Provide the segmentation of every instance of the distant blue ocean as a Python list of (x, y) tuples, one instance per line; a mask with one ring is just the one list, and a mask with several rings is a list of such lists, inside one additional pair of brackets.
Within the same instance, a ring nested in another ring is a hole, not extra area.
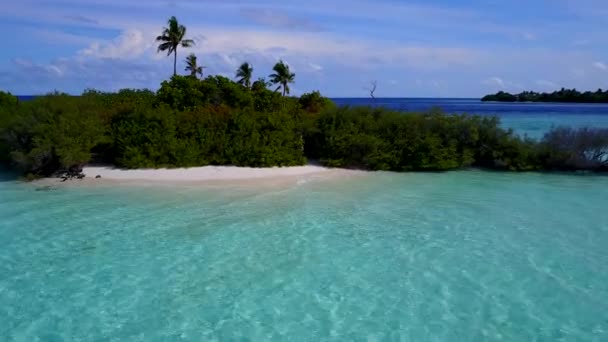
[(520, 115), (530, 113), (535, 114), (540, 113), (565, 114), (577, 114), (581, 115), (592, 114), (608, 115), (608, 104), (580, 104), (558, 103), (527, 103), (483, 102), (478, 99), (464, 99), (460, 98), (456, 99), (444, 98), (379, 98), (372, 100), (369, 98), (331, 98), (337, 105), (364, 106), (379, 106), (402, 111), (426, 111), (435, 108), (441, 108), (443, 111), (451, 113), (472, 113), (485, 115), (488, 114), (503, 114), (507, 115), (511, 114)]
[(37, 97), (36, 96), (26, 95), (18, 95), (17, 98), (21, 101), (28, 101), (33, 99)]
[[(230, 183), (201, 185), (139, 186), (122, 184), (91, 186), (74, 184), (52, 190), (15, 181), (15, 175), (0, 171), (0, 341), (518, 341), (608, 341), (608, 221), (603, 215), (608, 207), (608, 176), (594, 175), (489, 172), (470, 170), (439, 173), (402, 173), (374, 172), (359, 176), (327, 180), (312, 176), (276, 186)], [(475, 100), (417, 99), (377, 101), (398, 110), (425, 110), (437, 105), (446, 111), (501, 115), (506, 126), (535, 135), (555, 124), (608, 126), (608, 107), (593, 105), (525, 104), (483, 104)], [(367, 99), (336, 99), (339, 104), (366, 104)]]

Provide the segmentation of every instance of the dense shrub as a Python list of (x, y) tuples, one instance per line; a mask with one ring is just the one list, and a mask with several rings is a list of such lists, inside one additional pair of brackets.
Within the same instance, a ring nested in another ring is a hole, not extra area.
[(303, 112), (296, 99), (286, 98), (265, 88), (248, 89), (223, 77), (209, 77), (202, 81), (189, 77), (177, 77), (164, 83), (157, 94), (147, 90), (122, 90), (116, 93), (106, 93), (90, 90), (77, 97), (58, 93), (40, 97), (32, 101), (18, 103), (16, 98), (3, 93), (0, 99), (0, 159), (25, 172), (42, 176), (91, 162), (110, 163), (125, 168), (162, 167), (179, 167), (211, 165), (268, 166), (300, 165), (304, 163), (302, 123)]
[(329, 165), (343, 167), (355, 167), (371, 169), (400, 171), (417, 170), (446, 170), (471, 166), (517, 170), (534, 169), (533, 158), (529, 157), (528, 145), (534, 143), (522, 140), (511, 133), (499, 127), (499, 121), (495, 118), (464, 115), (449, 115), (438, 112), (423, 114), (395, 112), (377, 108), (352, 108), (344, 107), (324, 112), (316, 122), (315, 129), (310, 129), (307, 138), (307, 155), (317, 158)]
[(535, 170), (608, 170), (608, 129), (580, 129), (558, 128), (550, 132), (539, 142), (519, 137), (509, 130), (501, 129), (498, 118), (467, 115), (449, 115), (436, 110), (426, 113), (403, 113), (379, 108), (357, 107), (337, 107), (318, 92), (305, 94), (298, 98), (286, 97), (267, 89), (267, 83), (262, 78), (248, 88), (219, 76), (208, 77), (204, 80), (177, 76), (162, 84), (157, 93), (146, 90), (122, 90), (116, 93), (106, 93), (89, 90), (79, 97), (56, 93), (21, 103), (12, 95), (0, 92), (0, 161), (9, 163), (23, 172), (41, 176), (93, 162), (107, 163), (127, 168), (185, 167), (206, 165), (271, 166), (302, 165), (308, 157), (330, 166), (399, 171), (436, 171), (473, 167), (516, 171)]
[(546, 169), (569, 170), (583, 170), (608, 171), (608, 129), (604, 128), (581, 128), (576, 130), (568, 127), (559, 127), (552, 130), (545, 135), (540, 144), (541, 154), (541, 162)]
[(9, 93), (0, 91), (0, 163), (4, 164), (10, 162), (10, 148), (7, 142), (9, 138), (8, 126), (12, 125), (12, 121), (16, 114), (17, 107), (19, 102), (17, 98)]
[(308, 113), (313, 114), (317, 114), (323, 111), (328, 109), (335, 108), (335, 104), (329, 99), (322, 96), (319, 91), (315, 91), (310, 93), (306, 93), (300, 96), (298, 102), (303, 110)]
[(10, 93), (6, 92), (0, 91), (0, 107), (13, 106), (15, 106), (19, 103), (18, 98)]
[(277, 166), (300, 165), (305, 162), (302, 139), (298, 131), (299, 124), (294, 115), (282, 111), (267, 113), (239, 110), (231, 110), (226, 107), (199, 107), (184, 111), (176, 111), (164, 106), (156, 109), (130, 113), (117, 116), (112, 124), (112, 138), (114, 142), (114, 162), (120, 166), (130, 168), (155, 167), (178, 167), (227, 164), (241, 166)]
[(203, 80), (199, 80), (195, 78), (186, 76), (174, 76), (171, 80), (162, 82), (161, 87), (158, 92), (158, 100), (177, 110), (183, 110), (203, 106), (226, 106), (232, 108), (252, 108), (254, 103), (252, 92), (240, 85), (222, 76), (210, 76)]
[(59, 94), (52, 94), (19, 105), (13, 108), (8, 119), (8, 124), (3, 128), (2, 137), (3, 142), (8, 147), (10, 159), (15, 167), (25, 172), (47, 175), (59, 169), (85, 164), (91, 160), (93, 147), (103, 142), (105, 128), (100, 119), (99, 108), (95, 102), (85, 98), (80, 98)]

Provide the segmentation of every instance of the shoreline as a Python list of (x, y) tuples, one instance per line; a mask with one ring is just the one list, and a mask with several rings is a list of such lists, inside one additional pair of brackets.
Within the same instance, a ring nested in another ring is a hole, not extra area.
[(306, 165), (302, 166), (258, 168), (230, 166), (209, 166), (169, 169), (165, 168), (155, 169), (120, 169), (109, 166), (85, 166), (81, 172), (85, 175), (85, 179), (71, 179), (64, 182), (58, 178), (44, 178), (33, 182), (39, 185), (114, 185), (118, 184), (151, 185), (233, 185), (297, 184), (312, 180), (339, 179), (368, 173), (367, 171), (332, 168), (314, 165)]

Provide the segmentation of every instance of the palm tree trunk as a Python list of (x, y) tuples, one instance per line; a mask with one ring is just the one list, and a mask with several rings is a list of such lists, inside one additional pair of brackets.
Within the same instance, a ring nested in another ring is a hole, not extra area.
[(285, 96), (286, 92), (286, 87), (284, 83), (283, 85), (283, 98)]
[(173, 76), (176, 76), (176, 67), (177, 53), (177, 49), (175, 49), (174, 52), (174, 72)]

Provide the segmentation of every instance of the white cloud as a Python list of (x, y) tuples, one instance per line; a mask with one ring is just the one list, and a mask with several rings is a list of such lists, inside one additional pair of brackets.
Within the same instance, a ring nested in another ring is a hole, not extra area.
[(127, 30), (114, 40), (102, 42), (93, 42), (89, 47), (79, 51), (79, 54), (83, 56), (89, 56), (97, 58), (126, 59), (139, 58), (145, 51), (153, 48), (153, 41), (149, 35), (145, 36), (143, 32), (138, 30)]
[(237, 59), (234, 55), (231, 55), (223, 53), (218, 53), (218, 55), (223, 63), (230, 67), (236, 68), (236, 67), (240, 65), (241, 61)]
[(502, 89), (503, 88), (505, 88), (505, 83), (503, 79), (498, 77), (491, 77), (487, 79), (482, 81), (483, 84), (492, 86), (496, 86)]
[(56, 65), (49, 65), (45, 67), (47, 71), (57, 76), (62, 76), (64, 73), (65, 72)]
[(534, 83), (538, 86), (544, 89), (555, 89), (558, 87), (556, 83), (546, 80), (538, 80)]
[[(473, 49), (435, 46), (407, 45), (394, 41), (383, 41), (379, 40), (369, 41), (348, 37), (307, 32), (287, 32), (229, 28), (189, 26), (190, 37), (195, 37), (196, 45), (188, 51), (203, 55), (216, 54), (221, 57), (226, 65), (232, 67), (243, 61), (234, 59), (243, 56), (259, 56), (265, 59), (283, 59), (287, 62), (299, 59), (322, 59), (353, 67), (366, 68), (373, 68), (391, 65), (397, 68), (420, 68), (434, 70), (459, 66), (473, 66), (482, 59), (481, 53)], [(162, 54), (157, 54), (154, 39), (159, 28), (158, 26), (125, 30), (117, 39), (106, 41), (96, 41), (80, 51), (79, 55), (98, 58), (131, 59), (147, 57), (155, 59), (162, 58)], [(204, 32), (204, 36), (196, 33)]]
[(593, 65), (596, 68), (603, 71), (607, 71), (608, 70), (608, 66), (605, 63), (601, 62), (597, 61), (599, 62), (594, 62)]
[(80, 93), (84, 88), (93, 88), (103, 90), (117, 90), (123, 88), (146, 88), (158, 85), (162, 79), (166, 78), (172, 71), (169, 65), (161, 67), (155, 63), (131, 60), (101, 59), (76, 57), (68, 59), (59, 59), (47, 64), (40, 64), (21, 59), (13, 61), (14, 71), (10, 76), (13, 82), (18, 82), (21, 88), (20, 92), (31, 94), (45, 93), (54, 89), (76, 93)]
[(324, 69), (323, 68), (321, 65), (313, 63), (309, 63), (309, 66), (311, 70), (316, 72), (320, 72)]
[(481, 82), (482, 84), (490, 87), (495, 90), (500, 90), (512, 92), (518, 92), (523, 91), (525, 87), (521, 84), (516, 82), (508, 81), (502, 78), (498, 77), (491, 77), (486, 79)]

